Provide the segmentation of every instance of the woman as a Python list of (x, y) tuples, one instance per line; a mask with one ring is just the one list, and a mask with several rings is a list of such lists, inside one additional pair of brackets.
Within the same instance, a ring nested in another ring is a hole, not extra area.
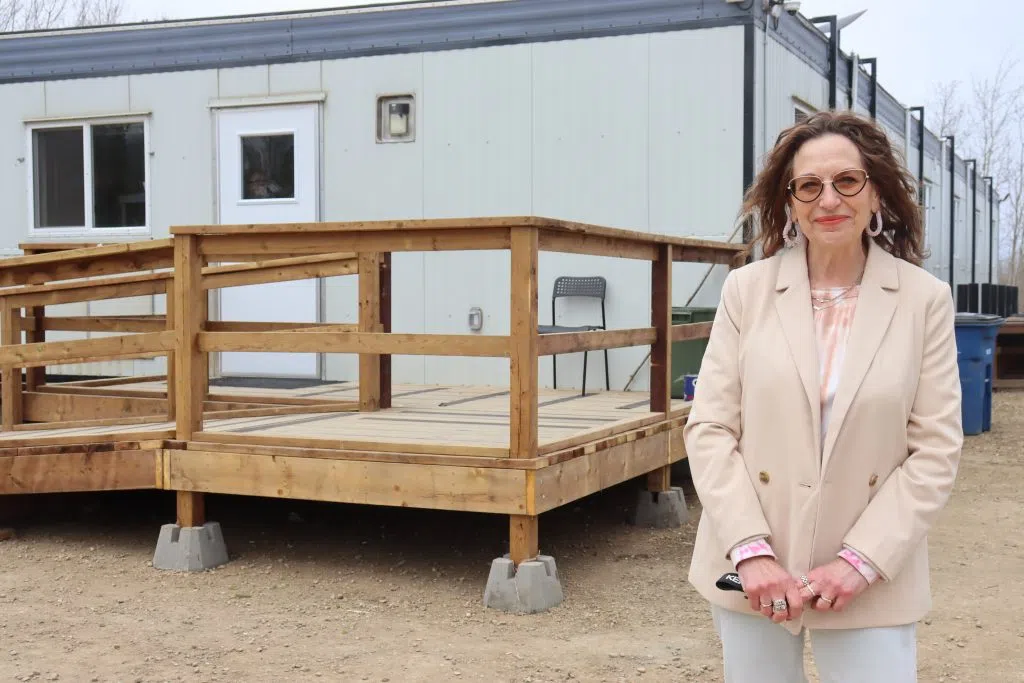
[[(792, 683), (803, 680), (803, 632), (808, 631), (822, 681), (903, 683), (916, 680), (915, 623), (931, 608), (926, 535), (948, 499), (956, 474), (963, 438), (952, 296), (948, 286), (922, 269), (922, 228), (913, 179), (897, 160), (882, 128), (847, 111), (816, 114), (782, 133), (748, 195), (744, 211), (758, 218), (763, 258), (728, 274), (705, 355), (685, 436), (693, 482), (703, 506), (688, 579), (710, 603), (721, 642), (727, 683)], [(718, 591), (716, 579), (736, 569), (745, 593)]]

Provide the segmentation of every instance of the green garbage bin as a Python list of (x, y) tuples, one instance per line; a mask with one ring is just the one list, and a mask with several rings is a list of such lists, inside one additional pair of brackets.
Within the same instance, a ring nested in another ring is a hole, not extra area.
[[(683, 341), (673, 342), (672, 347), (672, 398), (679, 399), (684, 398), (684, 376), (688, 374), (697, 374), (707, 345), (707, 338)], [(672, 325), (706, 322), (710, 322), (714, 320), (717, 308), (712, 307), (672, 307)]]

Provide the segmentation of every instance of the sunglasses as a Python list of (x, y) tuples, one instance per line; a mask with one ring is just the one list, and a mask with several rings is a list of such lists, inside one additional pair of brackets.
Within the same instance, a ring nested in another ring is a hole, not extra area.
[(867, 172), (862, 169), (848, 169), (835, 174), (831, 180), (825, 180), (813, 174), (804, 175), (793, 179), (787, 186), (789, 193), (798, 200), (805, 203), (809, 203), (817, 200), (823, 191), (825, 184), (831, 184), (837, 193), (846, 197), (853, 197), (863, 190), (869, 178)]

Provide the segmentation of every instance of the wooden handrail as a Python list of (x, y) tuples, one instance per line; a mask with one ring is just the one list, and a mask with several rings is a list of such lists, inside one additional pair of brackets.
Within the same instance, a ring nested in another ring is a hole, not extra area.
[(6, 368), (33, 367), (57, 364), (66, 364), (141, 357), (166, 355), (174, 349), (175, 336), (173, 331), (69, 341), (49, 342), (0, 346), (0, 367)]
[(713, 322), (707, 321), (708, 322), (691, 323), (672, 325), (671, 329), (672, 341), (685, 341), (699, 339), (709, 338), (711, 333)]
[(538, 355), (542, 356), (586, 351), (629, 347), (654, 344), (657, 336), (657, 329), (649, 328), (628, 329), (620, 330), (555, 333), (540, 335), (538, 342)]
[(203, 352), (222, 352), (347, 353), (393, 355), (427, 355), (473, 357), (507, 357), (509, 353), (509, 337), (502, 336), (411, 334), (358, 332), (282, 332), (199, 332), (198, 337), (199, 350)]

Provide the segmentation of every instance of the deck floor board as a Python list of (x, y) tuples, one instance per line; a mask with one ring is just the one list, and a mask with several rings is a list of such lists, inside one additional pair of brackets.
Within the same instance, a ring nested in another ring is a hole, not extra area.
[[(305, 413), (272, 416), (207, 419), (202, 431), (212, 434), (317, 439), (333, 442), (351, 441), (405, 444), (420, 443), (507, 449), (509, 442), (509, 392), (499, 387), (396, 385), (393, 390), (393, 407), (375, 412)], [(647, 394), (639, 392), (599, 392), (582, 396), (576, 391), (542, 389), (539, 393), (539, 445), (543, 447), (599, 429), (613, 427), (624, 431), (634, 424), (638, 426), (656, 416), (648, 409)], [(132, 433), (161, 432), (174, 428), (173, 422), (162, 420), (144, 424), (40, 429), (0, 433), (0, 449), (5, 441), (43, 445), (55, 439), (93, 435), (106, 438), (123, 431)], [(217, 394), (274, 398), (316, 398), (326, 400), (358, 400), (358, 385), (352, 382), (291, 389), (217, 386), (212, 389)], [(167, 386), (161, 382), (135, 382), (122, 386), (133, 391), (165, 392)], [(685, 401), (673, 401), (673, 409), (685, 407)], [(119, 385), (107, 387), (115, 392)]]

